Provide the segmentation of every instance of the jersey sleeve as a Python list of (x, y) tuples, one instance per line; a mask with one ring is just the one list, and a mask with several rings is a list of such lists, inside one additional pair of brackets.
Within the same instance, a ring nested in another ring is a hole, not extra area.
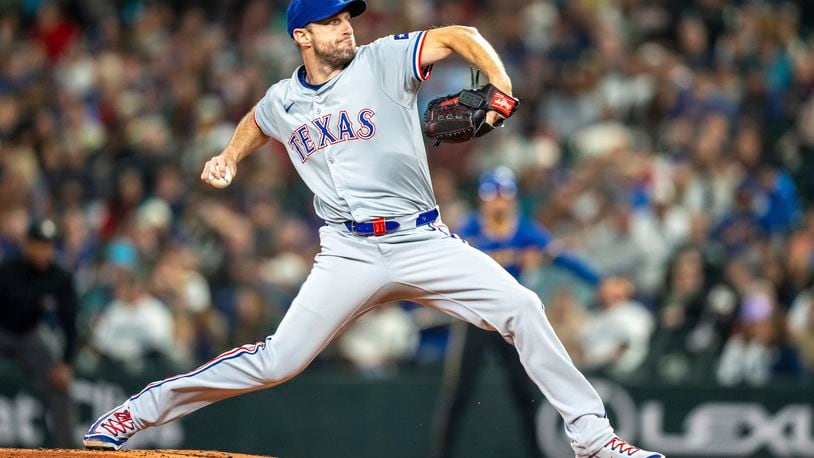
[[(273, 110), (276, 99), (277, 101), (275, 86), (271, 86), (257, 104), (255, 108), (254, 121), (256, 124), (264, 134), (270, 137), (276, 137), (274, 134), (276, 130), (274, 124)], [(282, 101), (278, 101), (275, 103), (279, 104), (283, 103)]]
[(432, 66), (423, 66), (421, 61), (423, 48), (426, 37), (428, 31), (418, 31), (416, 32), (397, 34), (378, 39), (370, 45), (371, 55), (371, 65), (375, 74), (385, 92), (397, 101), (407, 104), (414, 100), (421, 83), (431, 77)]

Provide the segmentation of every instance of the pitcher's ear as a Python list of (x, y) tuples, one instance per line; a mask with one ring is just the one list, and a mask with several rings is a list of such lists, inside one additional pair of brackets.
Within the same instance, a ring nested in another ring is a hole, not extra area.
[(311, 39), (310, 34), (306, 28), (298, 28), (293, 30), (293, 38), (298, 48), (305, 46), (311, 46)]

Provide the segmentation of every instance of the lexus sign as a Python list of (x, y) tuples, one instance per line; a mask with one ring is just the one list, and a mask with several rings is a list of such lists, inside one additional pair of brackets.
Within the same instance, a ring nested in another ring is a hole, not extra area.
[[(696, 405), (686, 406), (686, 398), (680, 407), (684, 417), (676, 421), (676, 414), (669, 412), (670, 407), (665, 400), (643, 400), (637, 403), (629, 391), (621, 386), (605, 380), (592, 380), (593, 384), (603, 399), (618, 435), (645, 448), (658, 451), (670, 456), (705, 457), (814, 457), (814, 439), (812, 432), (813, 405), (805, 403), (792, 403), (771, 411), (761, 403), (748, 401), (701, 401)], [(560, 416), (549, 403), (543, 403), (538, 413), (537, 424), (540, 447), (549, 458), (558, 458), (573, 456)]]

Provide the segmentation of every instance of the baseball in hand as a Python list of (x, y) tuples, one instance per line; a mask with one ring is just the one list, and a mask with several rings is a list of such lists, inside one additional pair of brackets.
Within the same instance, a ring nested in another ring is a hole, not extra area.
[(228, 167), (225, 172), (225, 176), (221, 177), (216, 177), (214, 174), (210, 173), (209, 180), (209, 184), (214, 187), (220, 189), (227, 187), (231, 183), (233, 176), (232, 172)]

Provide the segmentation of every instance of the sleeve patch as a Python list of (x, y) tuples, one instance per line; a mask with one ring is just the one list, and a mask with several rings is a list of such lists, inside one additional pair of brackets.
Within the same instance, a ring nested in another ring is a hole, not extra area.
[(396, 40), (404, 40), (409, 38), (409, 33), (400, 33), (402, 34), (397, 34), (392, 37)]

